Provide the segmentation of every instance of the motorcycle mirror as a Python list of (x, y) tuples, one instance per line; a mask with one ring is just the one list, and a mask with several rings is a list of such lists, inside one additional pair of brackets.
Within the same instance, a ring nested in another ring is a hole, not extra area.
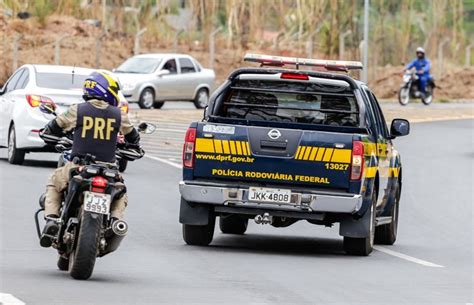
[(57, 116), (56, 111), (55, 113), (56, 108), (53, 104), (49, 103), (41, 103), (40, 108), (39, 106), (40, 111), (47, 114), (51, 114), (55, 116)]
[(156, 125), (155, 125), (151, 123), (142, 122), (138, 127), (138, 131), (145, 134), (149, 134), (153, 133), (156, 129)]

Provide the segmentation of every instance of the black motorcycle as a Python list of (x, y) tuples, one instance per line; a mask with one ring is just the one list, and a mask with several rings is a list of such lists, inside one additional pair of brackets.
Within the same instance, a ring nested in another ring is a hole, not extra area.
[[(102, 257), (116, 250), (127, 233), (128, 227), (127, 223), (122, 220), (113, 219), (110, 214), (111, 205), (115, 198), (119, 198), (127, 191), (117, 165), (100, 163), (95, 161), (95, 156), (87, 155), (82, 158), (75, 157), (72, 162), (76, 163), (78, 167), (72, 170), (68, 187), (64, 192), (62, 205), (59, 218), (49, 218), (58, 223), (59, 231), (53, 236), (49, 236), (53, 241), (52, 245), (58, 252), (59, 256), (57, 265), (60, 270), (68, 271), (73, 278), (84, 280), (89, 278), (92, 274), (95, 263), (97, 257)], [(146, 152), (137, 145), (128, 143), (118, 143), (115, 156), (131, 161), (142, 158)], [(40, 131), (40, 137), (49, 144), (55, 144), (56, 149), (60, 152), (70, 150), (73, 142), (70, 138), (53, 136)], [(44, 210), (45, 195), (43, 194), (39, 201), (41, 207), (35, 214), (35, 219), (38, 237), (41, 237), (39, 216)], [(140, 132), (149, 133), (153, 132), (155, 128), (152, 124), (141, 123), (138, 128)]]
[(403, 83), (399, 91), (398, 96), (399, 103), (404, 106), (408, 104), (411, 99), (421, 99), (423, 104), (428, 105), (433, 101), (434, 90), (435, 86), (433, 79), (429, 80), (426, 86), (426, 93), (423, 95), (419, 88), (419, 77), (415, 72), (411, 71), (407, 71), (403, 77)]

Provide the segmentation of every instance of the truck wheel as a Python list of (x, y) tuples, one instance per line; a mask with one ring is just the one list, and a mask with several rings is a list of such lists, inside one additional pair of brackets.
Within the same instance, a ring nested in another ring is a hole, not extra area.
[(215, 221), (215, 216), (211, 216), (207, 225), (191, 225), (183, 224), (182, 227), (183, 238), (187, 245), (208, 246), (211, 242), (213, 238), (214, 233)]
[(202, 109), (206, 106), (207, 106), (209, 99), (209, 94), (206, 88), (200, 88), (195, 97), (193, 102), (194, 104), (197, 109)]
[(95, 214), (88, 212), (83, 212), (80, 223), (79, 231), (77, 237), (77, 244), (69, 259), (69, 270), (70, 274), (74, 279), (85, 280), (89, 278), (92, 274), (96, 260), (101, 228), (102, 228), (102, 223), (103, 215)]
[(141, 92), (138, 103), (140, 108), (143, 109), (151, 109), (153, 106), (155, 99), (155, 95), (153, 89), (149, 88), (146, 88)]
[(344, 237), (344, 249), (347, 254), (361, 256), (368, 256), (372, 252), (374, 243), (375, 228), (376, 212), (376, 196), (375, 191), (373, 191), (372, 198), (372, 203), (370, 213), (369, 232), (369, 236), (365, 238), (360, 238)]
[(10, 128), (8, 142), (8, 162), (11, 164), (15, 164), (19, 165), (23, 163), (25, 158), (25, 151), (17, 148), (16, 143), (16, 134), (14, 125), (13, 124)]
[(401, 192), (400, 185), (398, 181), (395, 192), (395, 197), (390, 216), (392, 217), (392, 222), (388, 224), (377, 226), (375, 232), (375, 243), (379, 244), (392, 245), (395, 243), (397, 236), (398, 221), (399, 209), (399, 203)]
[(248, 225), (248, 220), (247, 218), (243, 218), (240, 216), (235, 215), (231, 215), (231, 216), (224, 217), (220, 217), (219, 222), (219, 226), (222, 233), (229, 234), (236, 234), (241, 235), (245, 233)]

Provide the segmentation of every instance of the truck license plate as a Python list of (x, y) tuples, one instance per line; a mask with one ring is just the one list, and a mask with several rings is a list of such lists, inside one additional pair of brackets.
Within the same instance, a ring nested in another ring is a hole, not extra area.
[(91, 192), (86, 191), (85, 193), (84, 191), (84, 211), (87, 211), (102, 214), (108, 214), (110, 209), (111, 198), (110, 194), (102, 194)]
[(265, 188), (249, 187), (249, 195), (248, 197), (249, 201), (258, 202), (283, 203), (289, 204), (291, 201), (291, 190), (277, 189)]

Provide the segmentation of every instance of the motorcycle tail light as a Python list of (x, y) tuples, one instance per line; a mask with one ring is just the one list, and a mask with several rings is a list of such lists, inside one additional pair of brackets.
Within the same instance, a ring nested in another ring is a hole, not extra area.
[(104, 178), (100, 176), (96, 176), (92, 178), (92, 187), (103, 189), (107, 187), (108, 183), (107, 179)]
[(196, 128), (188, 128), (187, 133), (186, 131), (185, 141), (183, 149), (183, 166), (187, 168), (193, 168), (194, 164), (194, 153), (196, 137)]
[(362, 176), (364, 165), (364, 150), (363, 143), (360, 141), (353, 141), (352, 153), (351, 174), (351, 180), (360, 180)]

